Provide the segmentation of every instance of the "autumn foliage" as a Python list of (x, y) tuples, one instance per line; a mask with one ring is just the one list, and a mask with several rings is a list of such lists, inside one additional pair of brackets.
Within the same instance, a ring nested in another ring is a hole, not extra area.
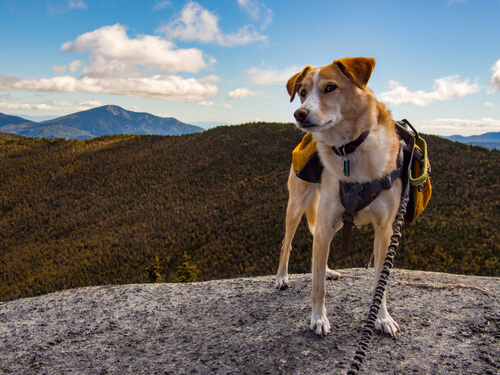
[[(0, 141), (0, 300), (6, 300), (35, 295), (78, 286), (148, 282), (154, 278), (179, 282), (179, 273), (187, 268), (200, 280), (272, 274), (276, 271), (284, 228), (287, 195), (286, 184), (293, 149), (303, 136), (292, 124), (254, 123), (238, 126), (216, 128), (203, 133), (181, 136), (111, 136), (85, 140), (13, 139)], [(432, 136), (426, 136), (432, 167), (433, 196), (426, 210), (414, 223), (404, 227), (401, 245), (397, 251), (395, 266), (403, 268), (500, 277), (500, 249), (497, 229), (500, 225), (499, 200), (500, 152), (456, 143)], [(370, 258), (373, 239), (373, 230), (368, 227), (354, 231), (349, 259), (340, 259), (340, 236), (335, 237), (330, 257), (330, 267), (339, 268), (364, 265)], [(299, 227), (293, 246), (290, 272), (309, 272), (312, 240), (304, 220)]]

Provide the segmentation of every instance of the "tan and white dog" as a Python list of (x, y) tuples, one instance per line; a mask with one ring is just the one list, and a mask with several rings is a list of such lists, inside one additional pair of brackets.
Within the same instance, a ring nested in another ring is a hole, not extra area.
[[(288, 179), (289, 197), (286, 218), (286, 234), (282, 244), (279, 267), (276, 280), (276, 288), (281, 289), (288, 287), (288, 264), (292, 240), (304, 211), (310, 228), (314, 236), (312, 268), (313, 276), (311, 329), (318, 335), (330, 334), (330, 326), (325, 306), (325, 279), (341, 276), (327, 267), (330, 245), (334, 235), (343, 225), (342, 216), (345, 210), (339, 197), (339, 181), (362, 183), (380, 179), (396, 169), (399, 150), (399, 142), (391, 112), (378, 100), (367, 85), (375, 65), (375, 60), (371, 58), (356, 57), (336, 60), (331, 64), (321, 67), (308, 66), (290, 78), (286, 86), (292, 102), (297, 92), (302, 104), (294, 113), (297, 125), (300, 129), (312, 134), (317, 146), (320, 159), (324, 167), (320, 184), (312, 184), (299, 179), (292, 168)], [(402, 188), (401, 179), (397, 179), (391, 189), (381, 191), (380, 195), (369, 205), (355, 214), (354, 221), (355, 226), (373, 224), (375, 233), (374, 247), (375, 271), (374, 289), (383, 264), (392, 233), (392, 225), (398, 210)], [(388, 313), (385, 294), (375, 323), (376, 328), (392, 336), (399, 330), (399, 326)], [(356, 140), (369, 129), (368, 137), (348, 156), (351, 168), (349, 177), (344, 175), (343, 164), (346, 157), (337, 155), (333, 150)]]

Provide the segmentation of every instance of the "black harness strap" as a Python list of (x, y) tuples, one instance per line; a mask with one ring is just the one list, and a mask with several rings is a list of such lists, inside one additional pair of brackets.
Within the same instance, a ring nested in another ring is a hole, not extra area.
[(382, 190), (387, 190), (391, 189), (395, 181), (402, 175), (403, 163), (400, 163), (400, 166), (389, 174), (378, 180), (362, 183), (348, 183), (340, 181), (339, 184), (341, 202), (345, 209), (345, 213), (342, 215), (343, 223), (343, 229), (341, 249), (343, 256), (347, 257), (355, 213), (366, 207), (377, 198)]

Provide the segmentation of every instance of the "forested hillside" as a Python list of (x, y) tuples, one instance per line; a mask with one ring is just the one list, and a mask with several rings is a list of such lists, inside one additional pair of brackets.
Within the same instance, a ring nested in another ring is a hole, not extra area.
[[(41, 294), (65, 288), (104, 284), (148, 282), (148, 269), (157, 256), (165, 281), (175, 280), (179, 266), (189, 257), (189, 264), (199, 269), (198, 280), (272, 274), (276, 271), (283, 234), (287, 197), (286, 185), (292, 150), (302, 137), (294, 125), (260, 123), (217, 128), (201, 133), (176, 137), (150, 136), (114, 136), (75, 141), (38, 139), (0, 140), (0, 299), (4, 300)], [(405, 226), (395, 262), (395, 267), (468, 274), (500, 276), (499, 209), (500, 152), (466, 145), (426, 135), (432, 166), (433, 196), (427, 210), (416, 223)], [(373, 232), (369, 227), (354, 231), (350, 259), (341, 259), (338, 251), (340, 239), (335, 238), (329, 265), (336, 268), (359, 266), (367, 262), (371, 255)], [(312, 240), (304, 221), (298, 229), (290, 264), (290, 272), (309, 272)]]

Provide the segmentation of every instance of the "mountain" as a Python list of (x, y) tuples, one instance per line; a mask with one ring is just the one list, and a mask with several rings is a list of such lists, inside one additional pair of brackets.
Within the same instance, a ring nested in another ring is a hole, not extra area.
[(448, 136), (444, 138), (457, 142), (473, 145), (479, 146), (491, 149), (500, 149), (500, 132), (490, 132), (480, 135), (466, 136), (456, 135)]
[[(283, 235), (288, 194), (286, 188), (292, 151), (304, 135), (292, 124), (255, 123), (238, 126), (219, 127), (199, 133), (174, 137), (130, 135), (99, 137), (88, 140), (42, 139), (0, 140), (0, 301), (81, 286), (148, 282), (154, 264), (165, 281), (177, 280), (179, 268), (186, 264), (197, 269), (199, 281), (249, 276), (270, 275), (276, 272)], [(500, 184), (500, 151), (465, 145), (425, 134), (432, 170), (432, 197), (426, 209), (414, 223), (404, 226), (401, 244), (396, 251), (395, 267), (408, 269), (485, 276), (500, 276), (500, 209), (497, 191)], [(368, 262), (373, 248), (373, 231), (371, 227), (354, 228), (348, 258), (339, 253), (341, 235), (334, 237), (329, 262), (331, 268), (358, 267)], [(290, 262), (290, 273), (310, 273), (312, 241), (307, 225), (303, 219), (295, 236)]]
[(0, 113), (0, 127), (6, 126), (9, 125), (17, 125), (25, 123), (32, 123), (32, 121), (27, 120), (23, 118), (16, 116), (7, 115), (2, 113)]
[(36, 138), (42, 137), (49, 138), (86, 139), (104, 135), (125, 134), (136, 134), (177, 135), (195, 133), (205, 131), (200, 127), (183, 123), (173, 118), (164, 118), (145, 113), (140, 113), (126, 110), (120, 107), (112, 105), (108, 105), (37, 123), (13, 116), (1, 115), (0, 132), (13, 133)]
[(17, 116), (13, 116), (0, 113), (0, 133), (10, 133), (22, 135), (22, 132), (37, 124), (36, 123)]

